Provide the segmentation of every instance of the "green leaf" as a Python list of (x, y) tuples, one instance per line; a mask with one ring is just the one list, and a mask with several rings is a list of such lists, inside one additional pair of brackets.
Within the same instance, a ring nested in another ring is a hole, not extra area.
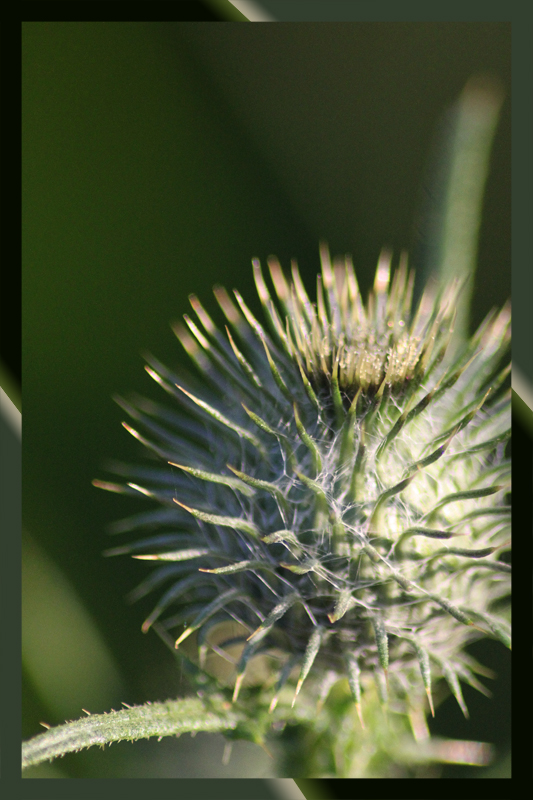
[(380, 665), (385, 673), (386, 675), (389, 661), (388, 644), (388, 638), (384, 623), (380, 616), (376, 615), (372, 617), (372, 622), (375, 634), (377, 648)]
[(194, 516), (203, 521), (212, 524), (232, 528), (235, 530), (241, 530), (255, 538), (259, 537), (259, 532), (254, 523), (248, 521), (238, 517), (229, 517), (212, 514), (189, 507), (175, 499), (174, 500), (175, 503), (188, 511)]
[(187, 466), (168, 461), (169, 464), (187, 472), (200, 479), (206, 481), (225, 485), (232, 489), (238, 491), (242, 494), (250, 497), (254, 495), (253, 489), (242, 482), (230, 476), (226, 476), (208, 472)]
[(463, 696), (459, 680), (455, 671), (447, 664), (443, 664), (443, 670), (445, 678), (466, 719), (470, 718)]
[(227, 466), (240, 480), (254, 489), (264, 490), (270, 493), (278, 502), (281, 507), (287, 512), (288, 510), (288, 503), (283, 493), (279, 487), (267, 481), (261, 480), (248, 475), (227, 464)]
[(342, 590), (339, 595), (334, 610), (328, 617), (332, 623), (337, 621), (342, 618), (347, 611), (353, 606), (354, 602), (352, 598), (352, 590), (348, 588)]
[(236, 563), (223, 567), (212, 569), (200, 568), (199, 571), (201, 572), (217, 574), (231, 574), (243, 571), (262, 569), (265, 569), (269, 571), (275, 572), (275, 567), (264, 561), (250, 560), (246, 560), (241, 562)]
[(270, 613), (258, 628), (248, 637), (248, 641), (256, 641), (261, 638), (263, 638), (266, 634), (273, 626), (289, 609), (300, 597), (296, 594), (291, 594), (280, 602)]
[(429, 703), (432, 716), (435, 716), (431, 692), (431, 673), (428, 653), (416, 640), (412, 640), (418, 659), (422, 677)]
[(135, 555), (131, 557), (137, 560), (164, 561), (174, 561), (176, 562), (189, 560), (206, 555), (213, 555), (212, 551), (207, 548), (189, 548), (191, 549), (186, 549), (156, 554), (151, 554)]
[(244, 596), (240, 590), (233, 588), (228, 590), (207, 605), (175, 642), (175, 648), (177, 649), (180, 643), (183, 641), (202, 625), (208, 619), (220, 609), (234, 600)]
[(299, 436), (308, 449), (311, 454), (317, 475), (322, 470), (322, 462), (319, 450), (315, 442), (305, 429), (305, 428), (300, 418), (296, 404), (295, 402), (293, 407), (295, 420)]
[(313, 630), (313, 631), (308, 642), (304, 655), (300, 676), (296, 688), (294, 697), (292, 703), (293, 707), (304, 681), (308, 674), (318, 653), (322, 641), (326, 632), (324, 628), (318, 627)]
[(344, 655), (347, 668), (349, 686), (355, 703), (356, 709), (363, 730), (365, 727), (362, 715), (361, 704), (361, 693), (360, 676), (361, 672), (359, 666), (356, 656), (351, 653), (345, 653)]
[(262, 445), (255, 435), (233, 422), (211, 406), (190, 393), (178, 384), (176, 384), (177, 388), (183, 392), (188, 397), (197, 405), (218, 422), (234, 432), (234, 433), (250, 442), (259, 452), (264, 455), (264, 450)]
[(283, 396), (291, 403), (294, 402), (294, 399), (282, 378), (277, 366), (274, 361), (271, 355), (265, 340), (263, 338), (263, 344), (271, 372), (275, 382)]

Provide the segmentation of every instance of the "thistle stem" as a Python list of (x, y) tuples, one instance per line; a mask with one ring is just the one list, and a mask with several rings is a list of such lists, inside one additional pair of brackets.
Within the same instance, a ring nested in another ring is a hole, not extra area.
[(131, 741), (153, 737), (174, 736), (193, 731), (221, 732), (234, 730), (242, 719), (242, 714), (234, 710), (227, 711), (210, 700), (213, 710), (208, 710), (202, 701), (196, 698), (189, 698), (181, 700), (171, 700), (164, 702), (148, 704), (102, 714), (96, 714), (53, 728), (23, 743), (22, 748), (22, 769), (98, 744), (102, 746), (108, 743), (125, 740)]

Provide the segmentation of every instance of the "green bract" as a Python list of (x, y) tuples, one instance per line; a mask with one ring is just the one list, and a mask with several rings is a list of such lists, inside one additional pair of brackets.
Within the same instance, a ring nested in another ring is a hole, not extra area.
[[(413, 276), (402, 263), (390, 284), (390, 259), (381, 256), (369, 300), (364, 305), (349, 257), (331, 261), (326, 246), (321, 247), (322, 275), (318, 277), (316, 302), (309, 298), (294, 264), (290, 283), (275, 258), (269, 259), (272, 294), (255, 259), (254, 272), (265, 320), (257, 321), (237, 291), (235, 303), (221, 287), (214, 291), (228, 324), (223, 334), (194, 296), (190, 299), (198, 321), (188, 318), (175, 332), (199, 370), (197, 379), (185, 379), (151, 359), (146, 371), (172, 398), (171, 408), (142, 399), (120, 403), (140, 429), (124, 425), (162, 464), (122, 468), (132, 481), (126, 485), (95, 482), (110, 490), (143, 494), (157, 504), (152, 510), (117, 524), (116, 530), (150, 529), (140, 541), (111, 551), (158, 562), (157, 568), (134, 593), (137, 598), (156, 588), (163, 593), (143, 627), (171, 631), (176, 648), (194, 632), (202, 668), (211, 647), (234, 658), (234, 701), (248, 672), (268, 690), (271, 712), (283, 695), (292, 704), (301, 690), (323, 700), (325, 687), (347, 677), (362, 725), (374, 682), (381, 701), (400, 711), (428, 703), (433, 714), (432, 683), (443, 677), (466, 715), (460, 682), (485, 690), (475, 674), (485, 672), (466, 651), (465, 645), (485, 635), (511, 642), (504, 600), (510, 591), (510, 568), (501, 555), (510, 548), (509, 515), (510, 465), (505, 453), (510, 432), (509, 345), (510, 307), (490, 315), (467, 344), (452, 353), (450, 342), (461, 285), (426, 287), (416, 310), (412, 310)], [(254, 661), (267, 655), (268, 671), (254, 676)]]

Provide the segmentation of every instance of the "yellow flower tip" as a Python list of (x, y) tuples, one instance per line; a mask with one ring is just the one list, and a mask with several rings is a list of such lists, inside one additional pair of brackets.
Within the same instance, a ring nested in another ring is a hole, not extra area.
[(294, 707), (297, 697), (303, 684), (304, 678), (300, 678), (298, 681), (293, 699), (290, 707)]
[(174, 502), (179, 506), (183, 508), (191, 513), (193, 513), (193, 509), (180, 502), (175, 498), (173, 498), (173, 502)]
[(432, 699), (431, 690), (428, 688), (426, 688), (426, 692), (428, 699), (431, 712), (433, 718), (435, 715), (434, 708)]
[(383, 248), (378, 259), (378, 265), (375, 276), (374, 287), (374, 291), (378, 294), (385, 292), (389, 286), (392, 255), (391, 249)]
[(153, 560), (158, 560), (160, 556), (150, 554), (150, 555), (146, 554), (144, 555), (133, 555), (132, 558), (138, 560), (148, 560), (146, 561)]
[(189, 294), (189, 301), (192, 307), (208, 333), (212, 334), (217, 330), (210, 316), (205, 310), (195, 294)]
[(140, 486), (134, 483), (129, 482), (127, 485), (131, 488), (146, 496), (150, 497), (153, 496), (153, 493), (143, 487)]
[(277, 705), (278, 701), (278, 697), (279, 696), (275, 695), (272, 700), (269, 707), (269, 711), (270, 715), (275, 709)]
[(476, 624), (471, 620), (469, 619), (467, 623), (468, 624), (485, 635), (486, 636), (490, 636), (490, 632)]
[(181, 386), (180, 385), (176, 383), (175, 385), (176, 387), (177, 388), (187, 396), (191, 398), (192, 397), (190, 393)]
[(177, 650), (182, 641), (183, 641), (193, 632), (193, 628), (187, 628), (180, 636), (176, 641), (174, 646)]
[(124, 487), (118, 484), (97, 479), (93, 479), (91, 483), (94, 487), (117, 493), (124, 493), (125, 491)]
[(240, 690), (244, 677), (244, 673), (240, 673), (237, 677), (236, 680), (233, 695), (232, 700), (233, 704), (237, 700)]
[(160, 376), (150, 367), (146, 365), (145, 365), (144, 369), (152, 379), (156, 381), (157, 383), (162, 384), (162, 380)]
[(249, 637), (247, 637), (246, 641), (249, 641), (261, 631), (261, 627), (260, 625), (257, 629), (252, 632)]
[(174, 333), (186, 351), (191, 357), (195, 356), (199, 349), (198, 345), (186, 329), (180, 322), (176, 322), (171, 326)]
[(213, 291), (216, 299), (228, 320), (233, 324), (237, 324), (240, 319), (240, 315), (238, 311), (225, 288), (220, 286), (214, 286)]
[(275, 759), (272, 753), (267, 747), (263, 739), (259, 737), (254, 738), (254, 743), (259, 745), (264, 751), (271, 759)]

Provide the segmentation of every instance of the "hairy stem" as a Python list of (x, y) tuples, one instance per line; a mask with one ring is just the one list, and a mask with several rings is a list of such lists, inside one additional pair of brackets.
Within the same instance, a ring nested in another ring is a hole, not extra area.
[(234, 730), (242, 719), (242, 714), (233, 710), (227, 711), (223, 705), (210, 700), (210, 709), (198, 698), (189, 698), (143, 705), (102, 714), (97, 714), (53, 728), (23, 743), (22, 748), (22, 769), (65, 754), (93, 746), (124, 740), (132, 741), (155, 736), (161, 737), (196, 731), (219, 732)]

